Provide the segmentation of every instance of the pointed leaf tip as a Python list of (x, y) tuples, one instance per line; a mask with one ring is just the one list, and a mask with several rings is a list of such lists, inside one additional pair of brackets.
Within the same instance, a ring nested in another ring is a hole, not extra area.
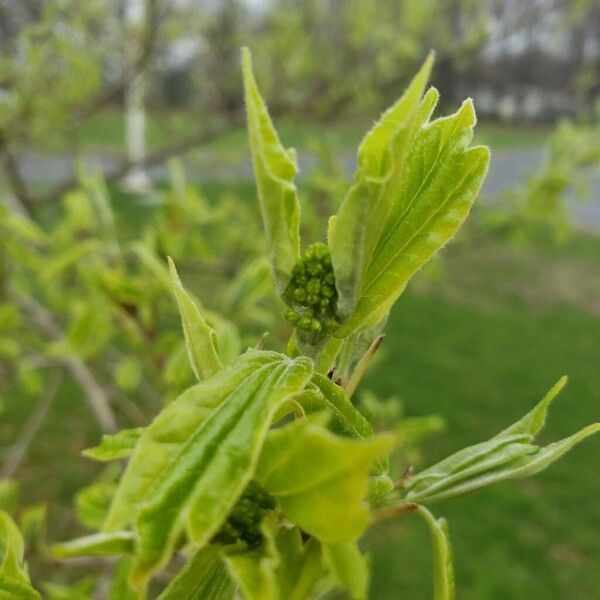
[(175, 295), (181, 317), (186, 345), (192, 368), (198, 380), (204, 379), (221, 370), (223, 366), (217, 351), (216, 342), (216, 333), (205, 321), (197, 304), (189, 295), (183, 286), (172, 259), (168, 257), (169, 272), (171, 276), (173, 291)]

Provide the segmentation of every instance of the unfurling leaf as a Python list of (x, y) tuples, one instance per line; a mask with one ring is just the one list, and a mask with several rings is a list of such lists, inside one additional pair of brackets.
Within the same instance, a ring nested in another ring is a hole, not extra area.
[(224, 563), (220, 556), (219, 548), (215, 546), (209, 546), (199, 550), (188, 560), (168, 586), (160, 595), (157, 600), (231, 600), (235, 592), (235, 586), (228, 573)]
[(86, 457), (103, 462), (110, 461), (130, 456), (134, 449), (143, 431), (143, 428), (134, 428), (132, 429), (124, 429), (113, 435), (107, 434), (103, 435), (99, 445), (85, 450), (81, 453)]
[(406, 500), (410, 502), (427, 503), (459, 496), (500, 481), (524, 477), (536, 474), (555, 461), (581, 441), (600, 430), (600, 423), (590, 425), (569, 437), (544, 447), (540, 447), (532, 443), (544, 424), (548, 407), (566, 383), (566, 378), (562, 378), (533, 410), (520, 420), (488, 441), (461, 450), (408, 480), (406, 484), (407, 491)]
[(229, 571), (240, 587), (246, 600), (304, 600), (309, 597), (314, 586), (324, 574), (321, 558), (321, 548), (319, 543), (313, 538), (304, 543), (298, 528), (279, 527), (276, 517), (272, 515), (264, 520), (262, 527), (264, 542), (260, 547), (250, 550), (246, 550), (232, 547), (225, 550), (224, 559)]
[(285, 515), (294, 523), (323, 542), (332, 544), (355, 541), (365, 529), (370, 520), (369, 506), (365, 501), (369, 485), (368, 475), (374, 463), (389, 451), (395, 440), (389, 436), (380, 436), (363, 440), (352, 439), (335, 435), (324, 427), (324, 415), (316, 415), (271, 431), (266, 439), (255, 476), (270, 494), (274, 495)]
[(434, 593), (434, 600), (455, 600), (455, 592), (454, 573), (452, 561), (452, 551), (448, 529), (446, 520), (442, 518), (436, 519), (425, 507), (419, 506), (417, 511), (427, 523), (431, 535), (433, 555)]
[[(376, 236), (370, 230), (382, 226), (392, 198), (379, 198), (380, 189), (388, 175), (391, 142), (400, 134), (403, 143), (400, 155), (395, 157), (398, 162), (404, 160), (417, 127), (423, 124), (417, 121), (419, 104), (430, 74), (433, 61), (431, 54), (402, 97), (382, 115), (380, 119), (363, 140), (358, 151), (358, 167), (354, 184), (349, 191), (336, 216), (330, 221), (329, 238), (339, 296), (339, 307), (342, 317), (348, 318), (355, 309), (365, 266), (366, 248)], [(379, 214), (376, 222), (371, 216), (376, 210)]]
[(285, 149), (281, 143), (271, 121), (265, 104), (259, 92), (252, 70), (250, 51), (245, 47), (242, 51), (242, 64), (248, 132), (251, 148), (257, 188), (275, 284), (278, 292), (282, 295), (289, 280), (292, 269), (299, 257), (300, 246), (299, 237), (299, 206), (294, 178), (297, 172), (297, 168), (293, 151)]
[(456, 114), (427, 123), (437, 100), (437, 93), (432, 87), (421, 100), (431, 68), (432, 57), (430, 57), (399, 101), (385, 113), (361, 144), (355, 182), (343, 202), (337, 215), (331, 218), (328, 233), (339, 296), (339, 312), (344, 322), (335, 334), (345, 338), (358, 329), (375, 325), (385, 316), (410, 279), (455, 233), (466, 217), (485, 177), (490, 152), (484, 147), (468, 148), (475, 122), (475, 114), (471, 101), (466, 101)]
[(169, 257), (169, 268), (172, 279), (173, 288), (177, 301), (182, 322), (186, 344), (192, 368), (199, 381), (206, 378), (221, 370), (223, 366), (217, 351), (215, 331), (206, 323), (197, 304), (188, 294), (181, 283), (173, 262)]

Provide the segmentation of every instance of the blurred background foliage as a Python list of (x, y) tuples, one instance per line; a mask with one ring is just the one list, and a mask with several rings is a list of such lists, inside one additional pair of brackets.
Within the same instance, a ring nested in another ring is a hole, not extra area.
[[(271, 284), (244, 131), (238, 47), (248, 44), (254, 53), (258, 77), (285, 144), (298, 148), (304, 240), (323, 240), (326, 218), (342, 199), (352, 174), (355, 148), (372, 121), (400, 92), (430, 48), (438, 55), (433, 80), (447, 109), (472, 95), (480, 116), (476, 139), (493, 147), (492, 170), (477, 210), (457, 241), (430, 265), (404, 295), (388, 322), (387, 335), (358, 398), (377, 428), (395, 428), (403, 443), (396, 465), (397, 475), (475, 441), (473, 430), (491, 433), (524, 411), (564, 372), (572, 379), (549, 435), (557, 437), (598, 416), (600, 381), (600, 181), (600, 7), (595, 0), (264, 0), (122, 0), (0, 0), (0, 487), (0, 505), (18, 518), (28, 541), (34, 579), (54, 582), (44, 588), (50, 599), (103, 597), (105, 565), (56, 565), (44, 554), (45, 524), (50, 538), (96, 526), (116, 476), (81, 457), (79, 451), (96, 443), (102, 431), (145, 425), (163, 404), (192, 382), (166, 268), (166, 256), (174, 258), (183, 280), (203, 306), (228, 357), (257, 344), (280, 350), (289, 334)], [(595, 565), (600, 558), (597, 467), (600, 451), (593, 442), (526, 486), (503, 486), (448, 507), (456, 551), (459, 598), (593, 598), (597, 592)], [(373, 556), (372, 598), (429, 597), (428, 546), (423, 531), (409, 519), (375, 531), (366, 543)], [(142, 81), (146, 150), (141, 156), (126, 151), (132, 109), (126, 95)], [(145, 169), (147, 184), (132, 190), (126, 179), (134, 167)], [(140, 18), (125, 18), (134, 4)]]

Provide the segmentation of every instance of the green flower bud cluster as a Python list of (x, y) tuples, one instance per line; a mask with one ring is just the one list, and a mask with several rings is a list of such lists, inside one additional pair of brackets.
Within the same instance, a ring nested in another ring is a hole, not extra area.
[(335, 280), (329, 248), (324, 243), (315, 243), (308, 247), (304, 255), (293, 268), (290, 281), (284, 294), (284, 299), (290, 308), (285, 315), (285, 320), (303, 332), (317, 334), (323, 331), (330, 332), (338, 328), (337, 314), (337, 293), (335, 285)]
[(267, 512), (275, 509), (275, 499), (257, 482), (252, 480), (232, 510), (227, 520), (213, 539), (216, 542), (226, 544), (234, 543), (241, 540), (251, 547), (259, 546), (263, 537), (260, 528), (263, 519)]

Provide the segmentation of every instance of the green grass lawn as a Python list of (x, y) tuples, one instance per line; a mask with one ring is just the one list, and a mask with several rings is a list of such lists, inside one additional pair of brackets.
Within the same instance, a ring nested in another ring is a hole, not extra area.
[[(520, 254), (503, 245), (488, 242), (456, 257), (448, 252), (443, 279), (438, 283), (421, 279), (400, 300), (388, 324), (384, 359), (365, 384), (383, 396), (400, 393), (410, 414), (439, 413), (447, 422), (447, 431), (423, 447), (427, 465), (462, 447), (489, 438), (529, 410), (562, 374), (568, 374), (571, 381), (553, 407), (542, 440), (549, 443), (591, 422), (600, 420), (600, 239), (582, 238), (561, 249), (539, 248)], [(469, 600), (542, 598), (547, 599), (585, 599), (598, 597), (598, 563), (600, 559), (600, 513), (597, 500), (600, 494), (600, 438), (590, 439), (536, 478), (505, 483), (471, 496), (431, 507), (434, 513), (448, 518), (454, 546), (458, 598)], [(416, 516), (408, 516), (378, 527), (368, 539), (374, 565), (372, 599), (431, 598), (431, 558), (427, 530)]]
[[(123, 116), (120, 110), (106, 110), (88, 121), (79, 133), (78, 142), (81, 148), (91, 150), (121, 150), (123, 145)], [(483, 122), (478, 125), (476, 136), (479, 142), (490, 145), (493, 149), (504, 149), (518, 147), (530, 147), (542, 144), (550, 131), (547, 127), (503, 125)], [(158, 147), (183, 135), (188, 135), (203, 126), (203, 117), (184, 111), (150, 112), (147, 117), (147, 138), (150, 147)], [(322, 123), (314, 122), (302, 123), (276, 119), (278, 130), (286, 145), (302, 150), (308, 150), (316, 140), (324, 140), (324, 127)], [(333, 146), (344, 152), (354, 152), (359, 142), (372, 123), (369, 119), (358, 119), (329, 124), (326, 128), (325, 137)], [(217, 153), (238, 155), (246, 152), (247, 137), (244, 127), (239, 127), (205, 145), (202, 149)], [(52, 139), (50, 149), (56, 151), (67, 149), (74, 143), (74, 139), (64, 140)]]

